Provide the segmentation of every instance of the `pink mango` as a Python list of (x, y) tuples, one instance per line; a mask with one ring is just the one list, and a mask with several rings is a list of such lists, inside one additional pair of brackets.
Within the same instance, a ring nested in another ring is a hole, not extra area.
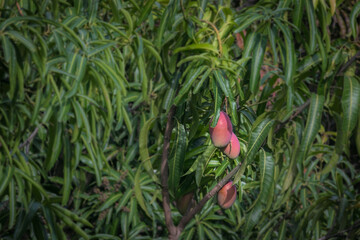
[(239, 141), (235, 134), (233, 132), (230, 141), (227, 146), (223, 149), (223, 151), (229, 158), (234, 159), (239, 156), (240, 150), (240, 146)]
[(231, 181), (224, 185), (224, 186), (218, 193), (218, 204), (219, 204), (221, 208), (226, 209), (230, 208), (233, 204), (236, 199), (236, 191), (237, 193), (236, 186), (231, 184), (234, 183)]
[(229, 117), (226, 113), (221, 111), (220, 114), (218, 121), (215, 127), (213, 128), (209, 128), (211, 139), (215, 147), (224, 147), (230, 142), (232, 131), (232, 124)]

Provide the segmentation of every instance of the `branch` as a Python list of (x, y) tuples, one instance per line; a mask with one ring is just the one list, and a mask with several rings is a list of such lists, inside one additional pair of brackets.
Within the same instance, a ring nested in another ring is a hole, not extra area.
[(23, 13), (19, 4), (17, 0), (16, 3), (16, 4), (18, 11), (21, 16), (23, 16)]
[(340, 69), (337, 73), (336, 76), (338, 76), (342, 74), (345, 70), (353, 64), (353, 62), (355, 62), (357, 57), (360, 57), (360, 51), (358, 51), (355, 55), (348, 60)]
[(178, 225), (179, 231), (180, 232), (184, 229), (187, 224), (195, 215), (195, 214), (199, 213), (208, 200), (212, 198), (229, 180), (231, 178), (235, 175), (240, 168), (241, 164), (242, 163), (240, 163), (215, 186), (210, 192), (208, 192), (205, 196), (196, 206), (183, 216)]
[(335, 237), (339, 237), (343, 236), (347, 233), (357, 229), (360, 227), (360, 220), (357, 221), (350, 227), (334, 234), (332, 234), (328, 233), (328, 234), (318, 239), (319, 240), (325, 240), (330, 239)]
[[(36, 127), (34, 131), (31, 134), (23, 143), (19, 145), (18, 149), (20, 149), (24, 147), (29, 145), (38, 132), (39, 131), (39, 127)], [(1, 141), (0, 143), (0, 147), (2, 147)]]
[(241, 5), (241, 6), (236, 9), (238, 11), (242, 10), (242, 9), (250, 7), (254, 5), (259, 1), (257, 0), (247, 0), (246, 2)]
[(214, 31), (215, 31), (219, 46), (219, 54), (221, 58), (222, 55), (222, 44), (219, 32), (215, 25), (213, 23), (206, 20), (200, 19), (200, 21), (206, 23), (212, 27)]
[(171, 238), (170, 236), (175, 236), (177, 231), (177, 228), (175, 227), (171, 216), (170, 201), (168, 185), (168, 155), (170, 144), (170, 140), (172, 129), (172, 119), (174, 115), (176, 107), (173, 105), (170, 110), (168, 114), (164, 137), (164, 141), (162, 157), (161, 166), (161, 182), (162, 188), (163, 206), (165, 218), (166, 225), (169, 232), (169, 236)]
[(276, 129), (274, 133), (276, 133), (285, 126), (288, 122), (292, 120), (302, 112), (303, 110), (307, 108), (307, 107), (310, 103), (310, 99), (308, 99), (305, 103), (298, 107), (294, 113), (290, 116), (290, 118), (280, 124), (278, 128)]
[(18, 148), (20, 149), (27, 145), (31, 143), (31, 142), (38, 132), (39, 131), (39, 127), (36, 127), (35, 129), (28, 138), (29, 139), (27, 139), (21, 144), (20, 144)]

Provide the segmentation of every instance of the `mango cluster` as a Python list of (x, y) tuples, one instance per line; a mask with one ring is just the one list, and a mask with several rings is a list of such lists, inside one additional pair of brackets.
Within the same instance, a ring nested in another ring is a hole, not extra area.
[(221, 148), (221, 149), (229, 158), (234, 159), (239, 156), (240, 150), (240, 146), (239, 141), (237, 137), (233, 132), (233, 127), (229, 117), (225, 112), (221, 111), (220, 114), (218, 121), (215, 127), (214, 128), (210, 127), (209, 130), (211, 139), (214, 146)]
[[(240, 150), (240, 146), (239, 141), (237, 137), (233, 132), (233, 127), (229, 117), (226, 113), (221, 111), (218, 122), (214, 128), (209, 127), (210, 135), (211, 139), (214, 146), (219, 147), (229, 158), (234, 159), (239, 156)], [(224, 186), (218, 193), (217, 198), (218, 196), (218, 203), (223, 209), (227, 209), (232, 206), (236, 199), (236, 187), (231, 181), (224, 185)]]

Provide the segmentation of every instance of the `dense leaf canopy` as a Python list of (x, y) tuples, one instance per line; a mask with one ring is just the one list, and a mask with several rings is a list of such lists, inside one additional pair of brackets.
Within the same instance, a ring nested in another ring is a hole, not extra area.
[[(178, 0), (30, 1), (0, 0), (0, 239), (159, 239), (163, 238), (200, 239), (303, 239), (358, 238), (360, 234), (360, 66), (360, 2), (353, 0), (258, 0), (244, 1)], [(210, 141), (209, 128), (216, 125), (221, 111), (227, 112), (241, 147), (239, 158), (230, 159)], [(236, 202), (228, 209), (221, 209), (213, 195), (231, 179), (237, 190)], [(180, 215), (176, 202), (189, 192), (195, 207)]]

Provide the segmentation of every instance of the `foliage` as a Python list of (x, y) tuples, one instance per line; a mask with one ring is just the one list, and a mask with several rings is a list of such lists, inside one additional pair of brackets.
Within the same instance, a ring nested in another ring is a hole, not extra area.
[[(239, 196), (232, 208), (223, 211), (212, 198), (184, 229), (181, 239), (212, 239), (315, 239), (336, 234), (355, 239), (359, 234), (359, 193), (360, 117), (359, 42), (359, 23), (360, 3), (355, 1), (330, 0), (316, 1), (299, 0), (279, 1), (272, 0), (246, 1), (169, 0), (123, 1), (119, 0), (97, 1), (1, 1), (0, 6), (0, 238), (9, 239), (90, 239), (154, 239), (168, 236), (162, 205), (160, 178), (160, 165), (167, 115), (172, 106), (176, 106), (169, 156), (169, 185), (172, 215), (176, 224), (182, 219), (173, 202), (186, 193), (194, 192), (197, 202), (238, 164), (243, 164), (233, 180), (237, 187)], [(212, 145), (208, 132), (211, 117), (218, 118), (221, 110), (228, 112), (241, 145), (241, 154), (236, 160), (229, 159)]]

